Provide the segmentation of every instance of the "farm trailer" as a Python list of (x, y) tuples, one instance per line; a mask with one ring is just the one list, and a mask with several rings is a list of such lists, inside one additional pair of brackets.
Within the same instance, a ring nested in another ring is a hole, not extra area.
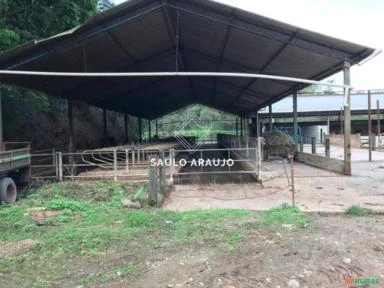
[[(17, 198), (17, 185), (22, 185), (28, 183), (30, 179), (31, 173), (31, 154), (30, 143), (24, 142), (20, 143), (12, 142), (3, 142), (1, 146), (0, 155), (0, 202), (9, 204), (15, 202)], [(7, 150), (8, 146), (14, 148)]]

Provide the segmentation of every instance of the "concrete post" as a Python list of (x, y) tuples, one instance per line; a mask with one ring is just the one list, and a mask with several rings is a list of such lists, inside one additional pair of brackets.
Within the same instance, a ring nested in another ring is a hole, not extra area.
[(294, 92), (293, 97), (293, 132), (294, 130), (293, 135), (295, 143), (295, 150), (297, 150), (298, 140), (296, 136), (298, 131), (297, 108), (297, 92)]
[(63, 181), (63, 172), (62, 157), (62, 153), (60, 152), (59, 151), (57, 155), (58, 157), (58, 172), (59, 180), (62, 181)]
[[(150, 205), (154, 206), (157, 205), (157, 200), (158, 202), (157, 195), (157, 190), (158, 174), (157, 167), (155, 166), (150, 165), (148, 170), (149, 174), (148, 180), (149, 179), (147, 187), (148, 191), (148, 198)], [(157, 162), (158, 158), (154, 155), (150, 155), (151, 161), (153, 158), (153, 161)]]
[[(161, 196), (156, 199), (161, 203), (166, 193), (166, 181), (165, 177), (166, 177), (165, 169), (164, 165), (160, 165), (158, 168), (159, 170), (159, 177), (160, 187), (159, 192), (157, 196)], [(164, 151), (161, 151), (160, 156), (162, 163), (164, 163), (165, 159), (165, 155)]]
[(256, 136), (257, 138), (256, 145), (257, 145), (256, 149), (257, 159), (257, 178), (258, 182), (262, 183), (262, 160), (263, 154), (262, 156), (261, 140), (260, 121), (259, 115), (259, 111), (258, 110), (256, 114), (257, 130)]
[(316, 138), (314, 137), (311, 138), (312, 153), (312, 154), (316, 154)]
[(113, 169), (114, 173), (114, 181), (117, 181), (118, 180), (117, 169), (118, 168), (117, 165), (118, 164), (117, 161), (117, 151), (116, 148), (113, 152), (113, 159), (114, 163), (113, 161), (114, 165), (113, 163), (114, 167)]
[(129, 169), (129, 150), (127, 149), (125, 149), (125, 154), (126, 166), (126, 170), (128, 173)]
[(257, 170), (258, 178), (257, 180), (261, 183), (263, 182), (262, 171), (262, 154), (261, 143), (261, 139), (259, 136), (257, 139)]
[(300, 143), (300, 152), (304, 152), (304, 136), (301, 136)]
[(272, 132), (273, 130), (273, 125), (272, 121), (273, 119), (272, 108), (272, 104), (270, 104), (269, 107), (269, 132)]
[[(351, 108), (350, 106), (351, 102), (350, 89), (346, 89), (345, 94), (346, 99), (344, 105), (344, 175), (351, 175), (352, 171), (351, 166)], [(344, 64), (344, 84), (349, 86), (351, 82), (350, 79), (350, 63), (346, 61)]]
[(329, 137), (326, 137), (325, 140), (325, 154), (326, 158), (330, 158), (330, 141)]
[(171, 165), (170, 163), (170, 183), (172, 183), (173, 185), (175, 170), (175, 151), (174, 149), (170, 149), (169, 153), (170, 161)]

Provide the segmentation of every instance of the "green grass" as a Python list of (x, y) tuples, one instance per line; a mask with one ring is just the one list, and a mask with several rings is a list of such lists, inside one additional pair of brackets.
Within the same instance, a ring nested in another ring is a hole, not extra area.
[[(145, 208), (141, 210), (135, 210), (122, 207), (120, 201), (121, 197), (133, 198), (139, 187), (129, 183), (120, 183), (98, 181), (94, 182), (71, 183), (73, 182), (56, 183), (32, 189), (26, 198), (12, 206), (0, 205), (0, 241), (13, 242), (30, 238), (39, 242), (27, 251), (4, 258), (0, 258), (0, 279), (10, 287), (51, 287), (54, 282), (68, 275), (75, 275), (79, 267), (85, 267), (89, 275), (82, 275), (74, 279), (74, 287), (81, 285), (85, 287), (122, 278), (128, 278), (136, 273), (140, 273), (142, 259), (159, 245), (198, 245), (211, 246), (225, 253), (231, 253), (237, 249), (248, 232), (248, 228), (240, 223), (252, 220), (255, 214), (247, 210), (216, 209), (181, 212), (166, 211), (161, 209)], [(60, 215), (42, 220), (42, 226), (38, 226), (28, 210), (33, 207), (42, 207), (49, 211), (58, 211)], [(105, 261), (105, 254), (124, 260), (101, 267), (100, 262)], [(122, 258), (122, 255), (131, 255), (135, 255), (134, 260)], [(17, 283), (18, 275), (23, 275), (23, 281)], [(120, 266), (125, 263), (130, 263), (125, 266)], [(93, 261), (98, 264), (92, 266)]]
[(246, 234), (247, 233), (243, 230), (238, 231), (234, 230), (230, 231), (228, 231), (225, 235), (225, 237), (226, 241), (225, 241), (220, 244), (219, 248), (226, 253), (230, 253), (236, 251), (239, 247), (241, 243), (241, 241), (245, 238)]
[(370, 209), (361, 207), (358, 205), (353, 205), (351, 206), (345, 210), (345, 213), (349, 215), (356, 216), (365, 216), (372, 213), (372, 211)]
[(209, 210), (201, 210), (181, 212), (160, 211), (160, 215), (165, 219), (162, 224), (164, 229), (171, 232), (171, 240), (178, 243), (191, 243), (195, 242), (199, 243), (208, 242), (227, 242), (227, 232), (234, 231), (238, 229), (233, 225), (241, 219), (246, 219), (251, 217), (254, 214), (248, 210), (215, 209), (211, 209)]
[(283, 224), (289, 225), (293, 225), (297, 227), (304, 228), (309, 225), (309, 221), (307, 217), (304, 213), (299, 210), (299, 208), (286, 205), (281, 205), (283, 206), (276, 207), (269, 210), (261, 213), (261, 218), (260, 222), (267, 225), (278, 224), (282, 225)]
[(80, 280), (81, 284), (87, 286), (87, 287), (92, 286), (97, 284), (101, 284), (116, 280), (123, 277), (135, 275), (137, 273), (138, 269), (137, 265), (129, 264), (128, 265), (121, 267), (116, 267), (110, 271), (104, 271), (91, 276), (88, 276)]
[(74, 212), (79, 211), (85, 211), (89, 209), (89, 205), (87, 203), (83, 203), (75, 200), (71, 200), (63, 198), (59, 198), (57, 199), (53, 199), (49, 201), (46, 205), (46, 208), (50, 210), (69, 210)]

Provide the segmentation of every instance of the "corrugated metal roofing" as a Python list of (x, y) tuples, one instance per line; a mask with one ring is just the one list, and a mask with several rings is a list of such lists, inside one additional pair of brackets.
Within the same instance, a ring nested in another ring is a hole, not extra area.
[[(67, 72), (147, 72), (176, 71), (176, 66), (179, 71), (239, 72), (261, 73), (320, 80), (343, 69), (344, 60), (356, 64), (373, 53), (375, 49), (326, 36), (209, 0), (130, 0), (94, 17), (83, 25), (45, 40), (26, 44), (0, 55), (0, 69)], [(0, 81), (42, 91), (52, 95), (84, 101), (89, 104), (150, 119), (156, 118), (189, 104), (198, 103), (239, 115), (246, 115), (282, 98), (303, 87), (301, 84), (259, 79), (189, 77), (179, 78), (120, 78), (116, 79), (96, 78), (89, 79), (31, 76), (0, 76)]]

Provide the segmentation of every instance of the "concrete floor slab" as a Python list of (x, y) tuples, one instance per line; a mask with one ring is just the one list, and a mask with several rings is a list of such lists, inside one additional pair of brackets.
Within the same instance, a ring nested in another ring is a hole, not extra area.
[[(351, 205), (360, 205), (379, 212), (384, 212), (384, 157), (383, 160), (377, 160), (373, 162), (361, 161), (352, 162), (353, 176), (345, 176), (323, 170), (298, 163), (294, 163), (294, 168), (296, 192), (296, 204), (301, 210), (311, 212), (342, 212)], [(175, 185), (164, 205), (166, 209), (175, 210), (185, 210), (219, 208), (244, 208), (254, 210), (266, 210), (284, 203), (291, 204), (291, 187), (287, 175), (290, 176), (290, 165), (281, 160), (264, 161), (264, 181), (263, 186), (257, 183), (237, 184), (183, 185)], [(381, 156), (383, 156), (384, 152), (376, 152)], [(366, 151), (358, 151), (360, 155)]]

